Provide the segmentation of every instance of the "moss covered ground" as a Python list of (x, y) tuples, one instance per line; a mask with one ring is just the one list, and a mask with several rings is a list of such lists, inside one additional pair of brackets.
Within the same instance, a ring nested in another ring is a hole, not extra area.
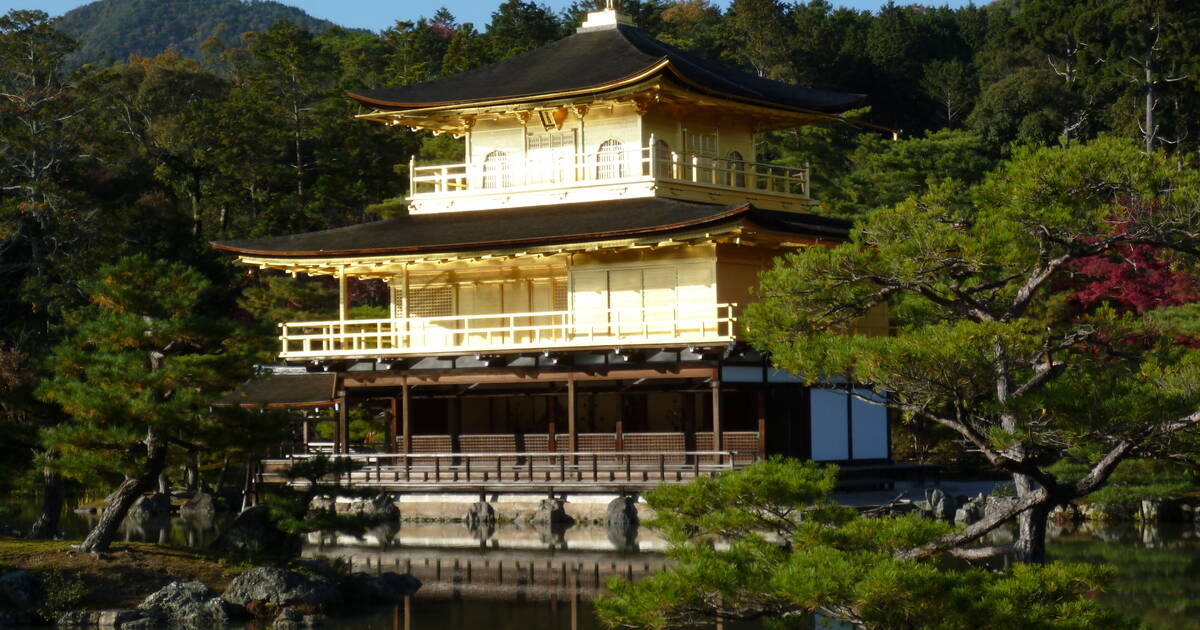
[(172, 581), (183, 580), (198, 580), (221, 593), (236, 574), (248, 568), (244, 565), (228, 563), (215, 556), (150, 543), (128, 542), (115, 543), (110, 552), (95, 554), (80, 553), (72, 549), (72, 541), (34, 541), (0, 536), (0, 569), (26, 569), (47, 575), (75, 592), (72, 603), (79, 608), (112, 608), (136, 606), (144, 598)]

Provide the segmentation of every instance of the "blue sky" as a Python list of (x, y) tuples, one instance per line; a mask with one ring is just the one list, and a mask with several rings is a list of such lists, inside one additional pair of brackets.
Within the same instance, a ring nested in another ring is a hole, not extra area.
[[(344, 26), (363, 28), (378, 31), (388, 27), (398, 20), (412, 20), (424, 15), (429, 16), (440, 6), (445, 6), (457, 17), (459, 22), (473, 22), (481, 29), (489, 21), (491, 12), (502, 0), (432, 0), (421, 2), (410, 0), (282, 0), (284, 4), (300, 7), (313, 16), (326, 19)], [(59, 15), (71, 9), (89, 2), (85, 0), (0, 0), (0, 14), (13, 9), (40, 9), (52, 15)], [(885, 2), (879, 0), (834, 0), (834, 4), (874, 10)], [(968, 4), (968, 0), (927, 0), (924, 4), (939, 6), (945, 4), (956, 7)], [(561, 10), (570, 4), (572, 0), (543, 0), (555, 11)], [(729, 0), (714, 0), (721, 5), (727, 7)], [(911, 4), (903, 0), (898, 0), (898, 4)]]

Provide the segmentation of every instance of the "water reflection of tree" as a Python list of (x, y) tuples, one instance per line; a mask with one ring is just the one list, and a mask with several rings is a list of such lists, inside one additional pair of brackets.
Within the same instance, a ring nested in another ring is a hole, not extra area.
[[(1137, 526), (1133, 523), (1093, 529), (1098, 531), (1062, 536), (1050, 546), (1051, 560), (1113, 565), (1117, 570), (1116, 579), (1101, 597), (1103, 603), (1130, 617), (1141, 619), (1145, 629), (1200, 630), (1200, 533), (1191, 528), (1184, 529), (1180, 526)], [(1156, 541), (1149, 549), (1143, 541)]]

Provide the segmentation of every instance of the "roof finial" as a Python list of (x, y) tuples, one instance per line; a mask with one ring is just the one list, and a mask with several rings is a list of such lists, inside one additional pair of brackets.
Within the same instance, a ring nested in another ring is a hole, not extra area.
[(586, 14), (586, 19), (579, 29), (579, 32), (585, 32), (593, 30), (616, 28), (617, 24), (627, 24), (632, 25), (633, 22), (626, 16), (620, 13), (616, 6), (618, 0), (605, 0), (605, 10), (593, 11)]

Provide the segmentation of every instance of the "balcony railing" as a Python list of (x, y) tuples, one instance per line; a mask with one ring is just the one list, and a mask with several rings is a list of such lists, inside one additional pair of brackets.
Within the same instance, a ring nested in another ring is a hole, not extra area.
[(806, 199), (809, 195), (809, 180), (807, 168), (759, 163), (697, 154), (662, 150), (652, 145), (647, 147), (561, 155), (535, 155), (528, 158), (510, 156), (481, 162), (425, 166), (409, 165), (413, 196), (474, 192), (508, 193), (566, 185), (648, 180), (681, 182), (708, 187), (761, 193)]
[(281, 324), (281, 359), (337, 357), (393, 356), (528, 349), (706, 343), (734, 340), (736, 319), (734, 315), (736, 304), (713, 304), (492, 314), (335, 321), (296, 322)]

